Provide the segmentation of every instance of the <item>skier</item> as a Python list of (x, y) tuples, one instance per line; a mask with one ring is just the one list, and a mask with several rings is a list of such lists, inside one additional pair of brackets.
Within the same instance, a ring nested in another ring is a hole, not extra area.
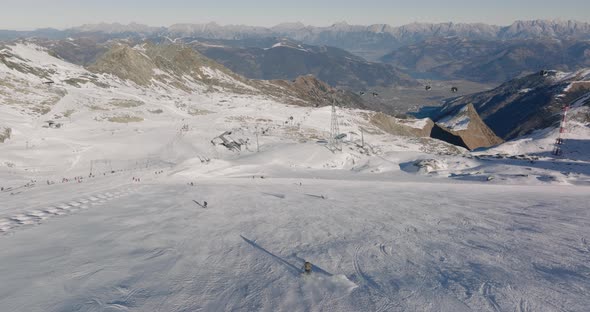
[(207, 201), (204, 201), (203, 203), (203, 207), (206, 208), (207, 208)]
[(304, 264), (304, 265), (303, 269), (305, 274), (311, 274), (312, 270), (312, 264), (310, 262), (306, 261)]

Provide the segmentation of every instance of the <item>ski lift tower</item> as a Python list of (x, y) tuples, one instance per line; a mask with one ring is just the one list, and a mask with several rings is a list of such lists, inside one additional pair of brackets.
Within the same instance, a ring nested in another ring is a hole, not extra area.
[(332, 100), (331, 121), (330, 138), (328, 144), (331, 151), (334, 152), (337, 150), (340, 151), (342, 150), (341, 145), (341, 138), (337, 137), (340, 135), (338, 118), (336, 110), (335, 100)]
[(563, 108), (562, 119), (560, 124), (560, 128), (558, 136), (554, 145), (553, 154), (553, 155), (558, 156), (562, 155), (563, 151), (561, 146), (565, 143), (564, 138), (566, 132), (567, 114), (569, 110), (569, 105), (566, 104)]

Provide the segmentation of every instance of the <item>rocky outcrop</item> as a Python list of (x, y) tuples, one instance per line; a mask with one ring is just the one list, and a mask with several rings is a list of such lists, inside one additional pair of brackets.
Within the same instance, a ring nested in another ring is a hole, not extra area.
[(372, 124), (387, 133), (395, 135), (415, 137), (431, 137), (451, 144), (469, 149), (492, 146), (504, 142), (494, 134), (492, 130), (488, 128), (478, 115), (473, 105), (468, 105), (463, 108), (458, 110), (435, 123), (430, 118), (418, 119), (403, 119), (397, 118), (381, 113), (377, 113), (372, 116), (370, 120)]
[(119, 44), (113, 47), (99, 58), (95, 63), (88, 67), (92, 72), (111, 74), (123, 80), (129, 80), (140, 86), (148, 86), (154, 84), (173, 87), (189, 92), (195, 91), (195, 87), (199, 86), (205, 89), (216, 87), (228, 89), (236, 93), (252, 93), (255, 89), (242, 77), (184, 45), (170, 44), (157, 45), (149, 43), (145, 43), (134, 47), (123, 44)]
[(373, 115), (369, 121), (383, 131), (390, 134), (402, 136), (419, 137), (430, 137), (435, 123), (429, 118), (421, 119), (402, 119), (393, 117), (379, 112)]
[(112, 48), (104, 54), (93, 64), (88, 67), (89, 70), (98, 73), (106, 73), (111, 74), (121, 79), (132, 81), (141, 86), (146, 86), (150, 84), (154, 74), (154, 69), (157, 68), (153, 61), (139, 51), (132, 48), (130, 46), (121, 44)]
[(460, 146), (464, 147), (471, 150), (482, 147), (488, 147), (500, 144), (504, 141), (497, 136), (483, 121), (472, 104), (469, 104), (438, 120), (432, 132), (432, 137)]
[(311, 75), (297, 77), (295, 80), (290, 81), (284, 80), (274, 80), (267, 83), (259, 81), (259, 83), (266, 92), (275, 96), (280, 97), (293, 104), (307, 106), (313, 106), (318, 107), (331, 105), (333, 100), (335, 104), (341, 107), (360, 108), (364, 108), (360, 96), (350, 92), (337, 89), (330, 86), (326, 83), (318, 79)]

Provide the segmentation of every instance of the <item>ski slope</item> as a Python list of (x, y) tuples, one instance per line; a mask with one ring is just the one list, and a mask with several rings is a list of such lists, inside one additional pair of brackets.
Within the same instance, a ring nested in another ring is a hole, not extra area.
[[(55, 189), (60, 197), (46, 190), (31, 190), (29, 196), (35, 203), (23, 210), (16, 205), (9, 207), (13, 214), (30, 215), (30, 219), (0, 238), (0, 274), (4, 281), (0, 287), (0, 303), (5, 311), (393, 311), (585, 311), (590, 304), (587, 294), (590, 286), (590, 220), (587, 187), (508, 186), (422, 181), (368, 181), (345, 175), (336, 180), (323, 177), (318, 171), (310, 178), (289, 178), (289, 171), (281, 177), (199, 178), (193, 187), (187, 184), (188, 178), (166, 173), (157, 177), (148, 172), (141, 183), (126, 183), (122, 177), (108, 188), (99, 181), (79, 184), (73, 189)], [(65, 214), (36, 218), (31, 211), (49, 211), (64, 207)], [(309, 276), (301, 275), (304, 260), (312, 262), (315, 271)], [(192, 200), (209, 202), (207, 210), (197, 205)]]
[[(185, 92), (168, 86), (142, 87), (99, 74), (95, 79), (109, 86), (104, 88), (88, 83), (75, 87), (59, 80), (89, 74), (86, 70), (50, 57), (40, 48), (22, 45), (13, 50), (28, 67), (49, 70), (56, 86), (44, 86), (37, 77), (0, 67), (0, 76), (11, 83), (0, 89), (0, 126), (12, 128), (12, 137), (0, 145), (0, 251), (0, 311), (588, 311), (590, 284), (590, 166), (589, 125), (577, 123), (561, 158), (554, 158), (549, 151), (557, 133), (552, 128), (484, 151), (470, 152), (433, 139), (395, 136), (383, 132), (369, 122), (369, 111), (338, 109), (341, 131), (346, 134), (342, 151), (332, 152), (321, 143), (329, 136), (331, 109), (286, 105), (276, 98), (223, 92)], [(231, 140), (245, 142), (237, 153), (211, 141), (226, 131)], [(39, 116), (36, 104), (45, 97), (56, 100), (42, 102), (51, 110)], [(311, 275), (301, 275), (304, 260), (315, 265)], [(48, 118), (63, 124), (59, 129), (44, 127)], [(196, 203), (209, 202), (206, 209)]]

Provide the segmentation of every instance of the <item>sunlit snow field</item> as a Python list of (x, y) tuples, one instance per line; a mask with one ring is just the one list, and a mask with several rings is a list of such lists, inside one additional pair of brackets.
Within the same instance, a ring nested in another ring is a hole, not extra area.
[[(44, 96), (60, 88), (68, 91), (45, 116), (34, 116), (18, 104), (0, 105), (0, 123), (13, 129), (13, 136), (0, 146), (0, 224), (0, 311), (471, 311), (588, 311), (590, 306), (590, 165), (588, 158), (590, 131), (587, 125), (577, 125), (563, 158), (549, 155), (557, 130), (551, 129), (488, 150), (471, 153), (431, 139), (394, 136), (379, 131), (367, 121), (366, 111), (339, 108), (340, 130), (348, 135), (340, 151), (333, 153), (317, 141), (330, 135), (330, 108), (288, 106), (273, 99), (225, 93), (184, 93), (178, 90), (146, 89), (102, 76), (96, 79), (114, 84), (105, 89), (89, 84), (79, 88), (62, 84), (49, 89), (28, 75), (17, 75), (2, 66), (0, 76), (16, 78), (22, 94), (6, 92), (0, 100), (36, 103), (36, 96)], [(83, 68), (61, 63), (33, 48), (19, 47), (32, 63), (54, 64), (60, 75), (85, 73)], [(232, 139), (249, 141), (238, 154), (211, 141), (225, 131), (232, 131)], [(142, 122), (109, 123), (105, 118), (116, 113), (142, 116)], [(47, 118), (72, 110), (71, 116), (61, 118), (61, 129), (43, 128)], [(137, 107), (114, 108), (112, 100), (131, 100), (145, 103)], [(536, 156), (535, 160), (492, 157), (499, 154)], [(304, 261), (313, 263), (312, 274), (302, 274)], [(197, 115), (181, 107), (199, 108)], [(74, 176), (83, 176), (82, 183), (75, 182)]]
[[(311, 311), (585, 311), (590, 304), (590, 244), (588, 187), (500, 186), (419, 182), (345, 180), (287, 178), (226, 178), (200, 179), (191, 187), (184, 179), (145, 177), (145, 183), (129, 185), (119, 180), (107, 187), (97, 182), (76, 185), (54, 196), (41, 189), (29, 193), (39, 209), (28, 215), (33, 222), (14, 228), (10, 235), (0, 236), (0, 275), (3, 281), (0, 287), (0, 302), (4, 311), (217, 311), (222, 310)], [(301, 275), (304, 261), (311, 261), (315, 268), (310, 276)], [(209, 202), (206, 210), (195, 204), (193, 200)], [(64, 215), (49, 213), (53, 207)]]

